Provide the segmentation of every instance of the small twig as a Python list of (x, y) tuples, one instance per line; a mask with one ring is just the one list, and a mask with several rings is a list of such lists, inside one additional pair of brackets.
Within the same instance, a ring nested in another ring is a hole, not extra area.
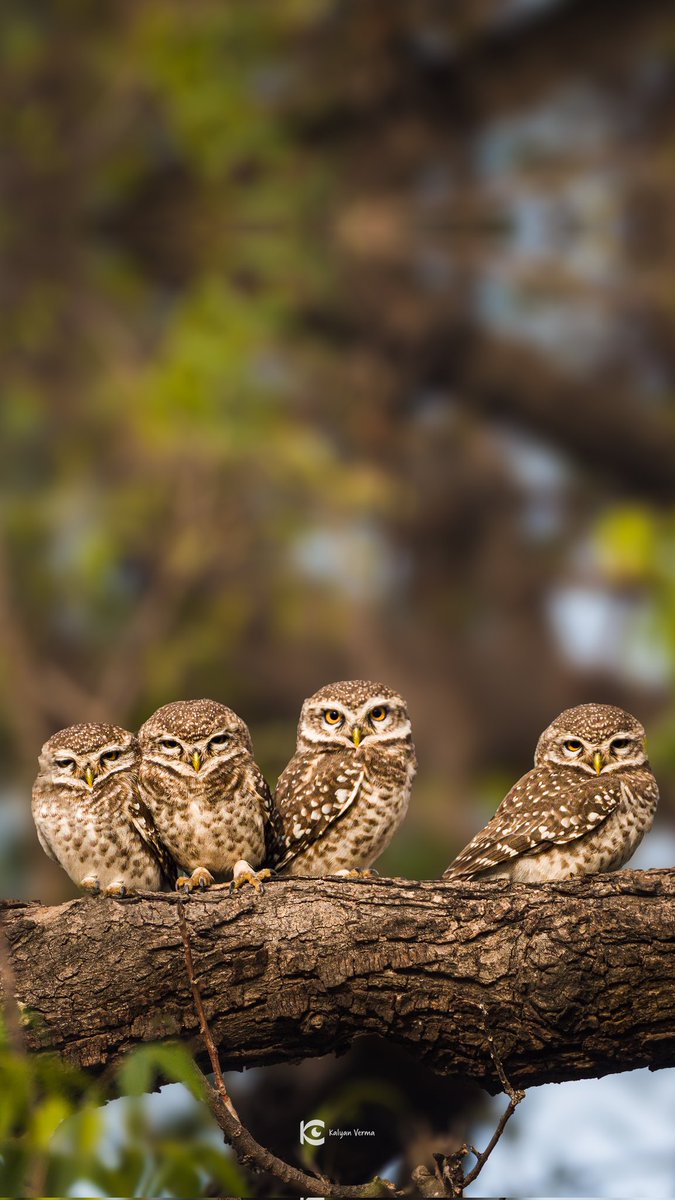
[(217, 1050), (208, 1024), (201, 994), (196, 978), (189, 934), (183, 903), (178, 898), (177, 907), (179, 925), (183, 942), (188, 979), (190, 984), (193, 1000), (200, 1024), (200, 1031), (207, 1050), (211, 1066), (222, 1102), (237, 1122), (241, 1124), (235, 1108), (231, 1100), (224, 1080)]
[[(473, 1145), (465, 1144), (451, 1155), (434, 1155), (437, 1177), (444, 1185), (446, 1194), (456, 1197), (461, 1197), (466, 1189), (480, 1174), (487, 1161), (501, 1138), (507, 1124), (513, 1115), (518, 1105), (525, 1097), (525, 1091), (514, 1088), (508, 1079), (492, 1033), (487, 1024), (487, 1010), (483, 1004), (479, 1005), (485, 1017), (485, 1034), (493, 1063), (504, 1093), (509, 1096), (509, 1104), (502, 1115), (488, 1144), (482, 1152), (477, 1150)], [(470, 1172), (464, 1172), (462, 1164), (467, 1154), (472, 1154), (477, 1161)]]
[(242, 1164), (256, 1171), (269, 1173), (305, 1195), (320, 1195), (338, 1200), (379, 1195), (398, 1197), (405, 1195), (385, 1180), (377, 1181), (355, 1187), (346, 1187), (335, 1184), (323, 1176), (308, 1174), (278, 1158), (258, 1143), (243, 1125), (230, 1098), (224, 1080), (216, 1046), (208, 1024), (199, 986), (195, 974), (189, 931), (183, 903), (179, 898), (177, 905), (179, 926), (184, 947), (187, 972), (195, 1008), (199, 1019), (201, 1034), (207, 1050), (216, 1083), (215, 1088), (201, 1072), (206, 1101), (220, 1128)]

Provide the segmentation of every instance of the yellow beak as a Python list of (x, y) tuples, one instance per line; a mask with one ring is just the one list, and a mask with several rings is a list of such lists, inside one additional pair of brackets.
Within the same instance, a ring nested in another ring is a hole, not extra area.
[(362, 740), (362, 733), (359, 727), (355, 727), (352, 734), (352, 739), (354, 744), (357, 749)]
[(95, 777), (93, 768), (91, 766), (87, 766), (85, 772), (84, 777), (87, 784), (90, 788), (93, 787)]
[(194, 769), (197, 773), (200, 769), (202, 764), (202, 759), (201, 755), (197, 750), (192, 754), (191, 761)]
[(593, 756), (593, 763), (597, 774), (600, 774), (602, 770), (604, 765), (604, 761), (602, 753), (600, 751), (596, 751)]

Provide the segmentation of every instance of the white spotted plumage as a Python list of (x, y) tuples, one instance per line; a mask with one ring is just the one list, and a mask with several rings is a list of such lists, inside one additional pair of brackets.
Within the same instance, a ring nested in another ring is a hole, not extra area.
[(180, 867), (192, 874), (177, 881), (181, 887), (206, 886), (217, 876), (231, 878), (244, 870), (250, 882), (256, 878), (255, 870), (265, 859), (274, 812), (270, 790), (253, 757), (250, 734), (244, 721), (226, 705), (206, 699), (174, 702), (161, 707), (144, 724), (139, 733), (142, 755), (139, 774), (141, 792), (163, 841)]
[(653, 821), (658, 799), (658, 788), (646, 756), (644, 728), (633, 716), (613, 706), (590, 704), (564, 711), (540, 736), (533, 768), (514, 785), (487, 826), (477, 834), (443, 874), (449, 878), (506, 877), (518, 882), (542, 882), (621, 868), (629, 859)]
[(151, 816), (140, 795), (137, 774), (140, 761), (140, 745), (133, 734), (117, 726), (90, 722), (71, 726), (53, 735), (42, 748), (32, 796), (32, 809), (39, 840), (46, 853), (60, 864), (76, 885), (93, 892), (99, 890), (121, 895), (129, 889), (156, 890), (175, 879), (175, 865), (158, 835)]
[[(406, 814), (416, 765), (410, 721), (404, 701), (399, 694), (382, 684), (356, 680), (327, 685), (305, 701), (300, 718), (296, 752), (279, 779), (274, 800), (281, 826), (270, 862), (277, 871), (292, 875), (319, 876), (368, 868), (385, 849)], [(334, 713), (334, 723), (330, 725), (328, 714)]]

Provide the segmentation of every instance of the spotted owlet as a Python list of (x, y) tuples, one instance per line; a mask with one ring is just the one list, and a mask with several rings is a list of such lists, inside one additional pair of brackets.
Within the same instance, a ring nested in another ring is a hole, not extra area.
[(646, 755), (644, 727), (632, 716), (618, 707), (589, 703), (564, 711), (542, 733), (535, 753), (535, 767), (514, 785), (489, 823), (445, 870), (445, 878), (501, 877), (525, 884), (567, 879), (575, 876), (618, 869), (629, 860), (645, 833), (651, 828), (658, 800), (658, 788)]
[(304, 702), (299, 722), (296, 752), (279, 779), (274, 798), (283, 829), (271, 859), (276, 870), (289, 875), (318, 877), (330, 874), (346, 874), (368, 868), (386, 848), (407, 811), (416, 762), (409, 717), (403, 697), (382, 684), (356, 680), (328, 684)]
[(158, 890), (175, 879), (175, 865), (157, 835), (150, 813), (140, 797), (137, 775), (140, 758), (140, 744), (133, 734), (117, 726), (97, 723), (76, 724), (56, 733), (44, 744), (40, 753), (38, 774), (33, 787), (32, 809), (39, 840), (47, 855), (59, 863), (77, 886), (95, 894), (101, 890), (110, 895), (124, 895), (129, 889)]
[(265, 861), (268, 830), (274, 814), (270, 790), (254, 759), (248, 726), (228, 707), (211, 699), (171, 702), (157, 710), (144, 724), (139, 733), (142, 755), (139, 777), (143, 796), (163, 841), (183, 871), (191, 873), (178, 878), (176, 886), (187, 891), (210, 886), (217, 875), (231, 877), (235, 887), (247, 882), (259, 889), (269, 870), (255, 871)]

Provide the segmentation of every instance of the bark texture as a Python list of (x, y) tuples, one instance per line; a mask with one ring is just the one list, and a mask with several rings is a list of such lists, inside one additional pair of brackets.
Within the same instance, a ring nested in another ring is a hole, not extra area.
[[(356, 1036), (373, 1033), (396, 1041), (439, 1073), (463, 1073), (491, 1090), (499, 1090), (485, 1032), (490, 1030), (512, 1085), (525, 1086), (643, 1067), (675, 1066), (675, 871), (626, 872), (568, 883), (536, 886), (489, 883), (272, 880), (263, 896), (219, 890), (184, 900), (196, 974), (224, 1069), (299, 1059), (346, 1049)], [(86, 898), (52, 908), (8, 902), (2, 906), (2, 921), (28, 1048), (56, 1050), (82, 1066), (99, 1069), (142, 1040), (197, 1037), (197, 1024), (186, 976), (175, 896), (146, 896), (123, 901)]]

